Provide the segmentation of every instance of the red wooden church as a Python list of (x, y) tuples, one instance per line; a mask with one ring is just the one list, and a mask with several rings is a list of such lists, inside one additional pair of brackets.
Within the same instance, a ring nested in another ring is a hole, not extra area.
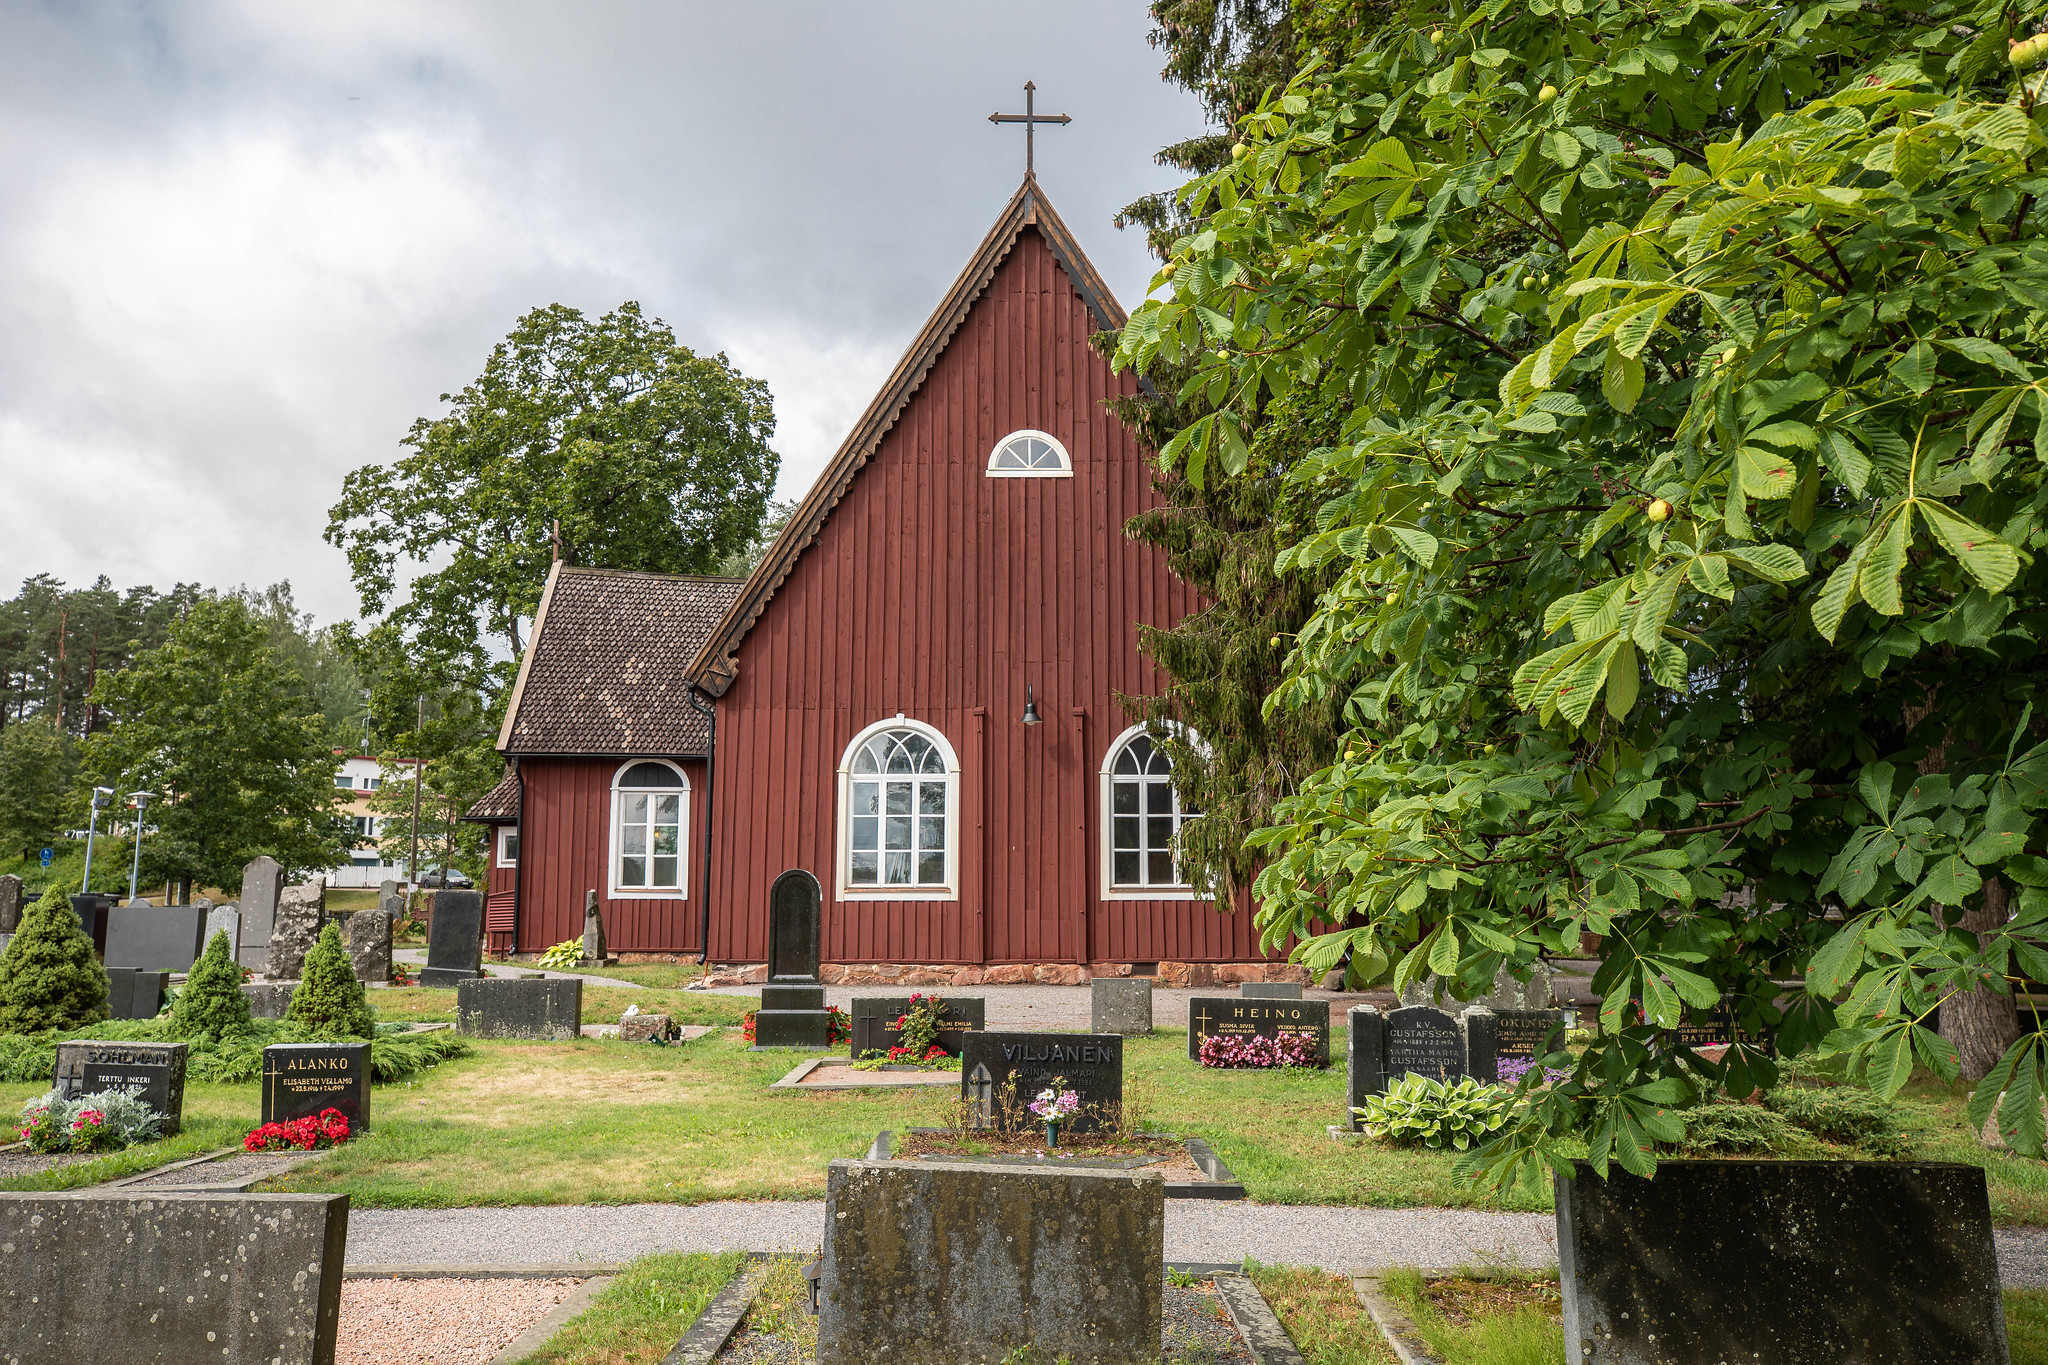
[(824, 887), (824, 959), (831, 964), (1128, 964), (1260, 961), (1248, 906), (1226, 916), (1182, 879), (1171, 849), (1183, 820), (1164, 755), (1118, 707), (1114, 695), (1156, 692), (1162, 680), (1137, 648), (1135, 624), (1170, 625), (1197, 605), (1158, 552), (1123, 535), (1126, 520), (1154, 503), (1147, 452), (1103, 404), (1136, 388), (1086, 344), (1093, 331), (1121, 327), (1123, 312), (1030, 175), (758, 567), (745, 582), (556, 566), (550, 576), (499, 739), (509, 775), (471, 814), (499, 826), (487, 917), (493, 949), (533, 952), (580, 933), (586, 892), (599, 893), (612, 948), (747, 963), (766, 960), (769, 884), (785, 868), (808, 868)]

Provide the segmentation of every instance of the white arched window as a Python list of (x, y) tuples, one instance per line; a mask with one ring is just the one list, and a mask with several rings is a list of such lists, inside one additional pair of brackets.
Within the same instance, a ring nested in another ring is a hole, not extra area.
[(988, 460), (987, 474), (992, 477), (1070, 477), (1072, 473), (1071, 457), (1063, 444), (1045, 432), (1027, 429), (1012, 433), (997, 443)]
[(1172, 766), (1165, 750), (1142, 724), (1125, 730), (1110, 746), (1101, 769), (1103, 893), (1107, 899), (1193, 899), (1197, 893), (1178, 866), (1177, 849), (1181, 828), (1201, 813), (1183, 805), (1172, 779)]
[(689, 785), (680, 767), (665, 760), (636, 760), (623, 765), (614, 776), (609, 887), (612, 896), (682, 898), (687, 896), (687, 841)]
[(838, 895), (843, 898), (957, 899), (958, 763), (950, 746), (938, 730), (900, 716), (864, 729), (847, 748), (839, 769), (839, 827)]

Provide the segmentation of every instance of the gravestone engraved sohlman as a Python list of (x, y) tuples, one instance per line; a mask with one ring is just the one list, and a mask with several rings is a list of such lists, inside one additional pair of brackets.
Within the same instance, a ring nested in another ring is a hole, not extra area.
[(352, 1128), (368, 1127), (370, 1104), (370, 1046), (369, 1042), (276, 1044), (264, 1048), (262, 1059), (262, 1123), (282, 1122), (334, 1108), (346, 1115)]
[(1465, 1038), (1456, 1018), (1429, 1005), (1398, 1008), (1387, 1016), (1385, 1074), (1391, 1082), (1411, 1073), (1444, 1081), (1454, 1081), (1468, 1074)]
[(134, 1095), (162, 1118), (161, 1134), (168, 1137), (180, 1131), (186, 1080), (188, 1044), (178, 1043), (82, 1040), (58, 1043), (53, 1088), (60, 1097), (69, 1100), (105, 1090), (119, 1090)]
[(267, 971), (271, 938), (275, 925), (275, 915), (283, 887), (283, 868), (269, 856), (261, 856), (245, 864), (239, 904), (243, 915), (243, 928), (238, 959), (242, 966), (258, 971)]
[(1327, 1001), (1281, 1000), (1235, 997), (1197, 997), (1190, 1000), (1187, 1048), (1189, 1060), (1199, 1060), (1202, 1041), (1211, 1036), (1250, 1038), (1307, 1037), (1315, 1043), (1317, 1065), (1327, 1064), (1329, 1053), (1329, 1007)]
[(1030, 1127), (1040, 1122), (1027, 1108), (1040, 1092), (1059, 1083), (1075, 1092), (1081, 1109), (1062, 1125), (1064, 1131), (1080, 1133), (1115, 1127), (1121, 1112), (1124, 1038), (1119, 1035), (979, 1032), (966, 1034), (962, 1057), (962, 1098), (971, 1104), (978, 1125), (1010, 1130)]
[(822, 1049), (829, 1046), (831, 1017), (825, 1003), (825, 988), (817, 982), (821, 941), (821, 888), (810, 872), (794, 868), (777, 876), (770, 893), (770, 981), (763, 986), (760, 1010), (756, 1013), (755, 1048), (793, 1047)]

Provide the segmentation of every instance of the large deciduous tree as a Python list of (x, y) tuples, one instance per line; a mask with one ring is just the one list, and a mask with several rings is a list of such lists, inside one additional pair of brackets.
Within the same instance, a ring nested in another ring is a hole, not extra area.
[[(1935, 1011), (1982, 1022), (2022, 978), (2048, 979), (2048, 867), (2035, 821), (2048, 796), (2040, 634), (2048, 614), (2048, 251), (2039, 210), (2048, 155), (2013, 11), (1984, 2), (1750, 7), (1531, 0), (1521, 5), (1360, 7), (1358, 36), (1244, 117), (1229, 164), (1188, 184), (1164, 298), (1133, 315), (1120, 353), (1138, 368), (1182, 367), (1185, 422), (1161, 454), (1194, 485), (1256, 467), (1263, 432), (1326, 411), (1344, 414), (1330, 441), (1275, 471), (1313, 513), (1288, 528), (1277, 571), (1327, 577), (1267, 710), (1343, 707), (1344, 751), (1279, 805), (1258, 884), (1262, 931), (1322, 970), (1348, 951), (1356, 980), (1443, 975), (1476, 995), (1497, 973), (1601, 936), (1599, 1032), (1581, 1057), (1475, 1160), (1494, 1177), (1535, 1176), (1581, 1134), (1596, 1164), (1650, 1172), (1654, 1143), (1679, 1136), (1671, 1108), (1716, 1085), (1741, 1095), (1776, 1078), (1771, 1057), (1744, 1043), (1714, 1062), (1678, 1044), (1676, 1026), (1725, 1010), (1790, 1054), (1825, 1047), (1895, 1092), (1918, 1061), (1952, 1077), (1967, 1059), (1933, 1027)], [(1975, 1121), (1992, 1113), (2019, 1150), (2040, 1153), (2048, 1034), (2030, 1015), (1974, 1093)]]

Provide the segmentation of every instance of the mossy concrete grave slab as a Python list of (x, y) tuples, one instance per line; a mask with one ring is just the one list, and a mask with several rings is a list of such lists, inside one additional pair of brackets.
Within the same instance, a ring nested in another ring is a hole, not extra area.
[[(1197, 1137), (1186, 1139), (1184, 1146), (1189, 1159), (1203, 1175), (1202, 1180), (1190, 1180), (1164, 1174), (1167, 1198), (1246, 1199), (1246, 1189), (1204, 1139)], [(1005, 1153), (982, 1156), (923, 1156), (900, 1159), (991, 1165), (1014, 1165), (1068, 1169), (1139, 1170), (1171, 1158), (1141, 1154), (1128, 1156), (1045, 1156)], [(871, 1146), (867, 1159), (873, 1161), (894, 1160), (894, 1133), (884, 1129)], [(906, 1131), (916, 1134), (948, 1133), (953, 1130), (934, 1128), (913, 1128)], [(1169, 1138), (1169, 1134), (1145, 1134), (1150, 1137)]]

